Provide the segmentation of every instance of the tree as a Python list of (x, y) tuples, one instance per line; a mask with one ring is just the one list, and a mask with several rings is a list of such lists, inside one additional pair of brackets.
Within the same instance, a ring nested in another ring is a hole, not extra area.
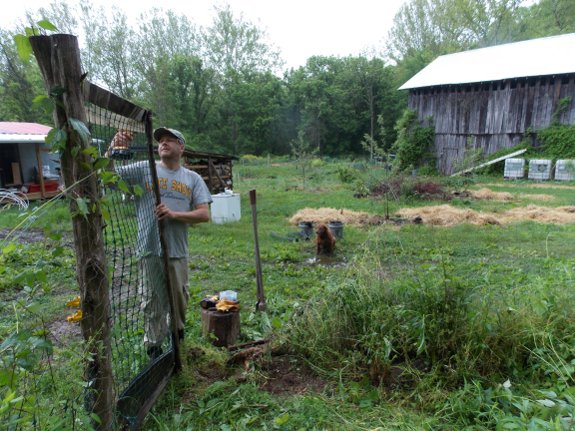
[(281, 63), (278, 52), (274, 51), (266, 41), (266, 33), (249, 22), (244, 20), (241, 14), (237, 19), (231, 10), (230, 5), (222, 7), (215, 7), (216, 15), (213, 24), (203, 32), (203, 40), (204, 54), (208, 66), (213, 68), (219, 72), (221, 76), (226, 76), (231, 71), (240, 75), (247, 73), (272, 71), (278, 68)]
[(249, 150), (262, 146), (269, 135), (262, 133), (263, 125), (269, 125), (270, 118), (276, 115), (278, 94), (272, 94), (270, 90), (279, 92), (278, 79), (268, 73), (279, 65), (279, 55), (265, 43), (265, 33), (250, 23), (234, 16), (229, 6), (222, 8), (216, 8), (216, 16), (212, 25), (203, 32), (203, 48), (207, 66), (216, 72), (215, 79), (219, 89), (217, 96), (218, 114), (220, 123), (216, 132), (226, 149), (236, 154), (243, 150)]
[(44, 91), (44, 85), (36, 62), (22, 60), (19, 56), (13, 39), (14, 33), (0, 29), (0, 101), (0, 121), (13, 121), (36, 122), (47, 124), (51, 123), (51, 110), (47, 111), (33, 104), (33, 99)]
[(385, 125), (393, 137), (393, 127), (398, 109), (398, 102), (402, 96), (396, 90), (392, 76), (392, 70), (385, 67), (383, 60), (374, 58), (354, 57), (337, 58), (333, 57), (311, 57), (304, 66), (292, 72), (286, 77), (291, 103), (296, 106), (299, 128), (305, 131), (308, 138), (318, 150), (318, 154), (338, 156), (346, 154), (358, 154), (362, 152), (361, 141), (366, 133), (371, 135), (375, 133), (374, 125), (378, 114), (383, 114), (383, 118), (389, 118)]
[[(203, 130), (207, 127), (207, 113), (210, 109), (209, 94), (212, 88), (213, 72), (205, 67), (200, 55), (201, 49), (201, 39), (199, 29), (184, 16), (177, 15), (173, 12), (155, 8), (140, 16), (139, 27), (135, 32), (137, 43), (133, 48), (133, 66), (135, 75), (139, 77), (139, 93), (145, 106), (149, 106), (154, 114), (156, 124), (177, 126), (185, 133), (189, 134)], [(196, 145), (190, 139), (189, 145)]]
[(378, 141), (373, 133), (367, 134), (367, 132), (364, 136), (364, 140), (360, 142), (362, 146), (369, 154), (370, 162), (374, 162), (376, 157), (385, 157), (386, 135), (384, 126), (383, 115), (378, 115), (377, 122), (380, 127), (380, 140)]
[(96, 83), (102, 83), (111, 91), (129, 100), (137, 100), (138, 90), (140, 77), (136, 76), (134, 67), (135, 57), (134, 47), (139, 43), (133, 30), (129, 27), (127, 16), (116, 7), (112, 7), (111, 19), (107, 16), (103, 8), (96, 8), (87, 3), (79, 5), (83, 16), (82, 20), (86, 37), (86, 45), (83, 51), (83, 58), (87, 59), (84, 65), (88, 72), (91, 80)]
[(488, 46), (509, 41), (518, 15), (518, 9), (523, 0), (412, 0), (403, 5), (395, 16), (393, 25), (388, 34), (387, 53), (390, 59), (402, 66), (399, 71), (403, 76), (404, 82), (437, 57), (441, 55), (483, 46)]
[(290, 143), (292, 156), (295, 158), (297, 167), (301, 169), (302, 177), (302, 186), (305, 190), (306, 186), (306, 174), (307, 168), (311, 165), (311, 161), (314, 155), (316, 155), (318, 151), (305, 137), (305, 134), (303, 130), (298, 131), (298, 137)]
[(523, 7), (519, 8), (518, 15), (513, 35), (514, 40), (521, 40), (574, 32), (575, 32), (575, 2), (568, 0), (541, 0), (536, 3), (528, 7)]

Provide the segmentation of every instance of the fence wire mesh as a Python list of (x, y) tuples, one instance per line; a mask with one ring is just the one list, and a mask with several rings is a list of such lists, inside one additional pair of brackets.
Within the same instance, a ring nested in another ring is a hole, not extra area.
[[(159, 227), (154, 212), (156, 201), (153, 184), (155, 166), (150, 159), (153, 144), (146, 133), (146, 124), (117, 114), (95, 104), (86, 103), (93, 144), (101, 156), (107, 155), (112, 161), (110, 172), (114, 172), (118, 175), (112, 180), (103, 181), (102, 188), (103, 207), (107, 210), (105, 233), (105, 246), (109, 269), (111, 314), (112, 367), (118, 420), (132, 429), (137, 429), (168, 380), (174, 368), (174, 351), (171, 339), (171, 316), (166, 287), (166, 273), (162, 258)], [(115, 149), (107, 151), (113, 141)]]

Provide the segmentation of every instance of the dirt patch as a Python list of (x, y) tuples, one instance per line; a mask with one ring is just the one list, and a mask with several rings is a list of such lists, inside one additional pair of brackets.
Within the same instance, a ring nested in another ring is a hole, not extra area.
[(265, 374), (265, 380), (260, 386), (261, 389), (276, 395), (299, 395), (307, 393), (321, 393), (327, 385), (327, 382), (315, 374), (305, 363), (293, 356), (289, 355), (282, 355), (278, 356), (272, 356), (270, 361), (262, 365), (262, 370)]
[(53, 342), (56, 346), (63, 347), (74, 341), (78, 341), (82, 339), (81, 332), (80, 323), (69, 323), (64, 316), (61, 320), (57, 320), (51, 323), (48, 327), (49, 333), (49, 337)]
[(18, 230), (13, 231), (9, 229), (0, 229), (0, 240), (5, 239), (9, 237), (9, 240), (15, 240), (19, 242), (28, 244), (32, 243), (41, 242), (45, 240), (45, 236), (43, 231), (38, 229), (34, 229)]
[(523, 221), (535, 221), (540, 223), (557, 224), (575, 223), (575, 206), (554, 207), (543, 207), (534, 205), (530, 205), (526, 207), (515, 208), (501, 213), (482, 213), (472, 210), (453, 207), (449, 205), (442, 205), (417, 208), (405, 208), (396, 212), (401, 216), (408, 219), (421, 219), (422, 223), (440, 226), (451, 226), (463, 223), (468, 223), (476, 225), (482, 225), (493, 224), (500, 225)]

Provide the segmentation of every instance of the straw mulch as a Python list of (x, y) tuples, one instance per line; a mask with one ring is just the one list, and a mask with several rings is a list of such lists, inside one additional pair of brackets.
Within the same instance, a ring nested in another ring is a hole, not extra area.
[(568, 206), (555, 208), (532, 205), (525, 207), (516, 208), (500, 213), (482, 213), (472, 210), (453, 207), (449, 205), (441, 205), (439, 206), (433, 206), (417, 208), (407, 208), (401, 209), (396, 213), (404, 218), (412, 220), (417, 218), (421, 219), (422, 223), (440, 226), (451, 226), (463, 223), (478, 225), (494, 224), (499, 225), (531, 220), (541, 223), (556, 224), (563, 224), (575, 222), (575, 206)]
[(555, 197), (551, 195), (543, 194), (523, 194), (515, 195), (511, 193), (507, 192), (495, 192), (487, 188), (483, 188), (479, 190), (473, 190), (469, 191), (469, 196), (475, 199), (480, 200), (488, 200), (505, 202), (509, 202), (514, 200), (518, 198), (521, 199), (530, 199), (540, 201), (550, 201), (555, 199)]
[[(525, 207), (519, 207), (499, 213), (489, 212), (479, 212), (474, 210), (454, 207), (450, 205), (440, 205), (414, 208), (404, 208), (397, 211), (393, 217), (400, 217), (407, 222), (414, 221), (420, 223), (438, 226), (452, 226), (464, 223), (476, 225), (501, 225), (524, 221), (532, 221), (549, 224), (560, 224), (575, 223), (575, 206), (551, 207), (545, 207), (534, 205), (529, 205)], [(297, 225), (301, 222), (308, 221), (316, 224), (323, 223), (327, 224), (331, 221), (337, 220), (348, 226), (358, 226), (373, 225), (385, 223), (383, 215), (373, 215), (366, 212), (358, 212), (345, 209), (323, 208), (305, 208), (300, 210), (288, 220), (292, 224)]]
[(323, 208), (314, 209), (310, 208), (305, 208), (300, 210), (289, 219), (289, 223), (297, 225), (301, 222), (308, 221), (316, 223), (314, 224), (323, 223), (327, 224), (331, 221), (339, 221), (348, 226), (358, 226), (370, 224), (374, 224), (374, 219), (375, 217), (366, 212), (358, 212), (345, 209)]
[[(527, 186), (530, 188), (539, 188), (558, 189), (562, 189), (575, 190), (575, 186), (566, 184), (558, 184), (548, 183), (542, 182), (544, 183), (532, 183)], [(503, 184), (489, 183), (485, 183), (482, 185), (489, 186), (500, 186)]]
[(476, 191), (472, 190), (468, 192), (472, 198), (483, 200), (508, 201), (512, 201), (514, 198), (514, 194), (507, 192), (495, 192), (487, 188), (483, 188)]

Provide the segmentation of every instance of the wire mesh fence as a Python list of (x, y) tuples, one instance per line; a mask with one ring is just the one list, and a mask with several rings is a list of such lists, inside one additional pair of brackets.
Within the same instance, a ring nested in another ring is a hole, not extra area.
[[(174, 371), (175, 356), (171, 335), (171, 316), (166, 287), (166, 274), (163, 262), (160, 229), (154, 211), (156, 200), (154, 189), (155, 168), (151, 138), (145, 131), (151, 129), (151, 118), (132, 108), (143, 121), (138, 121), (113, 111), (111, 106), (101, 106), (87, 100), (86, 104), (92, 141), (101, 156), (107, 155), (112, 161), (102, 183), (102, 199), (107, 210), (104, 240), (107, 258), (110, 284), (112, 369), (114, 391), (116, 395), (116, 413), (119, 423), (131, 429), (137, 429)], [(112, 141), (114, 149), (107, 151)], [(97, 89), (97, 95), (105, 90)]]

